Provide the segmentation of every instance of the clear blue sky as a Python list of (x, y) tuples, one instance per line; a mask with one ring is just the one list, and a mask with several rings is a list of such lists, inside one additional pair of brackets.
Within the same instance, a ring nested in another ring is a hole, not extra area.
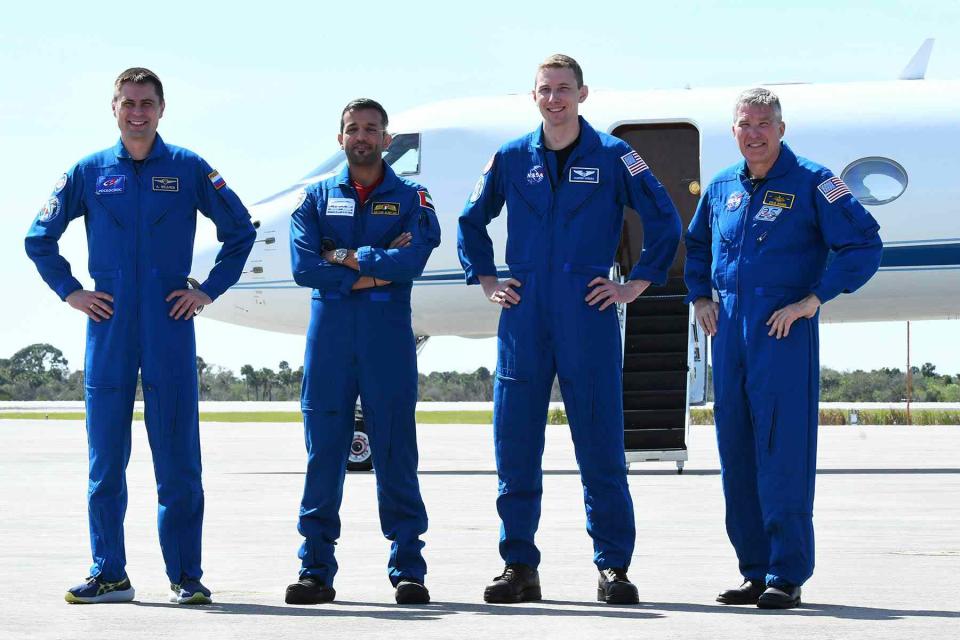
[[(112, 145), (118, 134), (109, 110), (113, 78), (127, 66), (147, 66), (164, 80), (167, 108), (159, 130), (167, 140), (194, 149), (208, 159), (247, 202), (254, 202), (301, 176), (335, 149), (336, 122), (343, 103), (362, 94), (380, 99), (392, 113), (444, 98), (528, 92), (536, 62), (559, 50), (580, 60), (592, 89), (634, 89), (740, 85), (779, 81), (829, 82), (894, 79), (926, 37), (937, 38), (927, 77), (960, 78), (960, 3), (939, 1), (805, 2), (798, 8), (784, 8), (773, 2), (626, 3), (609, 1), (536, 3), (363, 2), (326, 5), (273, 1), (248, 12), (222, 3), (170, 2), (141, 5), (18, 2), (6, 7), (0, 29), (0, 177), (0, 213), (7, 233), (0, 235), (0, 269), (6, 276), (6, 308), (0, 319), (0, 358), (32, 342), (50, 342), (65, 352), (73, 369), (81, 366), (85, 320), (47, 289), (22, 251), (22, 237), (56, 178), (82, 155)], [(243, 363), (274, 367), (281, 358), (300, 365), (304, 340), (203, 321), (198, 323), (199, 353), (211, 362), (238, 370)], [(823, 327), (823, 363), (840, 369), (903, 366), (906, 351), (903, 322)], [(913, 361), (932, 361), (944, 372), (960, 373), (960, 320), (914, 323)], [(493, 342), (438, 338), (425, 351), (420, 370), (472, 369), (495, 362)], [(76, 273), (85, 274), (84, 226), (75, 222), (62, 243)], [(538, 120), (531, 106), (531, 128)]]

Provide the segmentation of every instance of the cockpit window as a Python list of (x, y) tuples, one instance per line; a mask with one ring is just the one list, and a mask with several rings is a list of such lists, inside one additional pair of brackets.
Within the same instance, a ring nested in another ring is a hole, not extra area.
[[(403, 133), (394, 135), (391, 145), (383, 154), (383, 159), (399, 176), (412, 176), (420, 173), (420, 143), (421, 135), (417, 133)], [(303, 182), (310, 182), (313, 177), (339, 172), (347, 162), (343, 150), (339, 150), (318, 167), (303, 178)]]
[(867, 157), (856, 160), (848, 165), (841, 173), (841, 178), (848, 186), (855, 197), (864, 205), (882, 205), (892, 202), (902, 195), (908, 184), (908, 177), (904, 168), (898, 163), (890, 159), (881, 157)]

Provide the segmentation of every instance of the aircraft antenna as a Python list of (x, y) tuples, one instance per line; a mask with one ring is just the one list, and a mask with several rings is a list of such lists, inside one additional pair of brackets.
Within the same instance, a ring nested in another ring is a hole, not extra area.
[(928, 38), (922, 44), (901, 73), (899, 77), (900, 80), (920, 80), (924, 79), (934, 43), (934, 38)]

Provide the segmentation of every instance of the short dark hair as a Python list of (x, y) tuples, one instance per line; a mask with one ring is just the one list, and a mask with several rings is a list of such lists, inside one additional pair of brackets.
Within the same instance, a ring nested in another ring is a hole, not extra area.
[(158, 76), (153, 72), (148, 69), (139, 67), (133, 67), (122, 72), (116, 79), (115, 84), (114, 101), (118, 96), (123, 84), (127, 82), (131, 82), (135, 84), (153, 84), (161, 103), (164, 102), (163, 86)]
[(386, 131), (388, 124), (388, 117), (387, 113), (382, 105), (376, 101), (368, 98), (359, 98), (351, 101), (345, 106), (341, 114), (340, 123), (340, 131), (342, 134), (344, 127), (344, 115), (349, 112), (371, 109), (378, 111), (381, 117), (383, 127)]
[(562, 68), (571, 69), (575, 76), (578, 88), (582, 87), (584, 82), (582, 69), (575, 59), (569, 56), (562, 54), (553, 54), (543, 61), (537, 68), (537, 73), (546, 68)]

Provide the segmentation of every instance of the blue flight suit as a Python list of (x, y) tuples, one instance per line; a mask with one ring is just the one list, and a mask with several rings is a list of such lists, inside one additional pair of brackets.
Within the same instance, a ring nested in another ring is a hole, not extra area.
[(125, 471), (131, 448), (131, 422), (139, 370), (142, 378), (146, 425), (158, 488), (158, 528), (167, 575), (173, 584), (201, 576), (201, 536), (203, 505), (198, 417), (198, 387), (193, 319), (176, 321), (167, 315), (174, 303), (164, 301), (169, 292), (186, 288), (192, 262), (197, 210), (213, 220), (223, 246), (202, 289), (213, 301), (237, 281), (257, 235), (243, 204), (204, 160), (189, 150), (165, 144), (158, 134), (148, 158), (136, 164), (121, 143), (80, 160), (60, 180), (26, 236), (26, 250), (46, 283), (63, 299), (82, 287), (59, 252), (58, 241), (70, 221), (83, 215), (87, 232), (88, 266), (96, 290), (113, 295), (113, 316), (100, 322), (88, 321), (85, 364), (86, 421), (90, 456), (88, 502), (93, 563), (91, 574), (113, 582), (126, 576), (123, 523), (127, 502)]
[[(426, 571), (420, 536), (427, 530), (427, 516), (418, 485), (415, 412), (418, 390), (415, 338), (412, 328), (410, 297), (413, 280), (420, 276), (431, 253), (440, 241), (440, 229), (432, 200), (425, 188), (398, 176), (384, 163), (384, 179), (361, 205), (345, 166), (339, 175), (307, 187), (291, 220), (291, 255), (293, 276), (299, 285), (313, 288), (301, 398), (308, 462), (298, 529), (305, 539), (298, 554), (302, 561), (301, 576), (311, 575), (331, 587), (338, 567), (333, 551), (341, 529), (339, 516), (346, 466), (354, 430), (355, 405), (359, 393), (376, 474), (380, 522), (383, 535), (392, 542), (387, 573), (394, 587), (402, 577), (423, 581)], [(324, 238), (339, 248), (356, 248), (360, 272), (322, 259)], [(390, 281), (389, 285), (353, 291), (352, 286), (362, 275)], [(391, 241), (403, 232), (412, 233), (412, 244), (400, 249), (387, 249)]]
[(542, 460), (548, 404), (554, 377), (559, 378), (584, 489), (588, 531), (594, 542), (594, 560), (599, 569), (629, 567), (635, 542), (635, 524), (624, 453), (622, 398), (622, 346), (615, 304), (602, 311), (584, 301), (594, 277), (608, 277), (621, 236), (625, 205), (640, 213), (644, 227), (644, 251), (629, 277), (664, 284), (680, 238), (680, 219), (668, 195), (640, 157), (624, 141), (594, 130), (582, 117), (580, 141), (570, 155), (557, 185), (556, 155), (544, 146), (542, 128), (502, 146), (488, 164), (459, 219), (458, 249), (468, 284), (477, 284), (480, 276), (498, 276), (487, 226), (508, 205), (506, 259), (509, 274), (520, 282), (521, 303), (501, 310), (498, 332), (498, 362), (494, 385), (494, 443), (499, 479), (498, 512), (501, 518), (500, 553), (506, 563), (522, 563), (537, 568), (541, 557), (534, 540), (540, 517), (542, 489)]
[(867, 282), (879, 267), (882, 245), (875, 220), (828, 169), (796, 155), (783, 143), (778, 158), (764, 179), (751, 182), (745, 160), (721, 172), (706, 189), (685, 237), (687, 252), (685, 275), (690, 301), (719, 294), (718, 328), (713, 340), (714, 410), (726, 507), (726, 526), (744, 578), (763, 579), (775, 587), (800, 586), (812, 575), (814, 564), (814, 539), (812, 519), (816, 465), (819, 383), (818, 317), (796, 320), (785, 338), (769, 337), (766, 323), (774, 311), (814, 293), (824, 304), (841, 293), (851, 293)]

